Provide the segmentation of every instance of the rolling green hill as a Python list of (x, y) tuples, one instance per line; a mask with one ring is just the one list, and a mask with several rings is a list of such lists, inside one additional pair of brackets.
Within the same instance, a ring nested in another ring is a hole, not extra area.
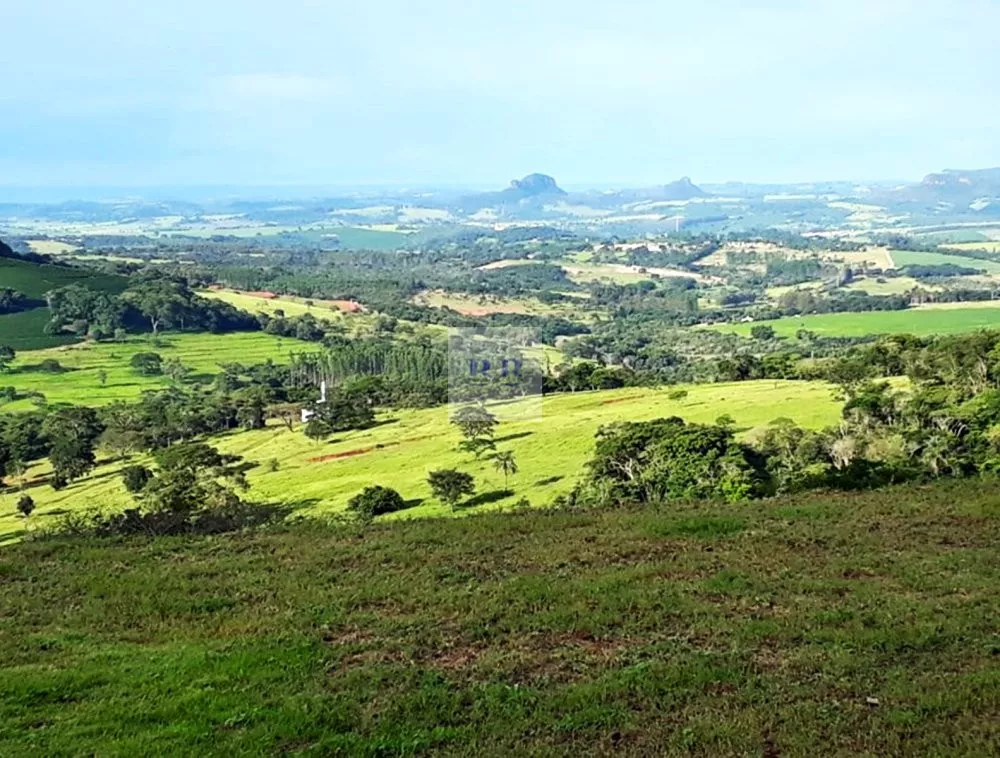
[(34, 299), (41, 301), (49, 290), (74, 284), (80, 284), (90, 289), (117, 294), (125, 290), (128, 280), (124, 277), (100, 273), (78, 268), (33, 263), (28, 261), (0, 258), (0, 286), (17, 290)]
[[(313, 514), (342, 512), (349, 498), (370, 484), (390, 485), (411, 501), (411, 507), (385, 518), (455, 515), (432, 497), (425, 478), (430, 470), (454, 466), (475, 475), (481, 504), (462, 513), (509, 507), (523, 496), (536, 506), (548, 505), (555, 496), (571, 489), (594, 447), (594, 436), (601, 425), (623, 420), (645, 420), (676, 415), (691, 421), (710, 423), (724, 413), (731, 415), (742, 433), (784, 416), (813, 429), (835, 424), (840, 415), (840, 403), (834, 399), (832, 386), (819, 382), (765, 381), (689, 386), (687, 397), (671, 399), (672, 388), (637, 388), (545, 396), (540, 420), (503, 421), (497, 431), (498, 449), (513, 451), (520, 470), (509, 481), (510, 494), (503, 494), (503, 479), (489, 462), (455, 450), (461, 436), (450, 422), (448, 407), (384, 413), (377, 427), (338, 434), (327, 444), (310, 441), (299, 427), (292, 431), (277, 424), (263, 430), (238, 432), (213, 441), (219, 449), (262, 464), (250, 472), (248, 499), (293, 504)], [(92, 508), (120, 509), (132, 504), (119, 477), (120, 461), (99, 467), (92, 475), (56, 492), (47, 482), (47, 465), (36, 466), (27, 472), (28, 490), (39, 506), (35, 521), (40, 524), (61, 513)], [(7, 508), (0, 503), (0, 541), (17, 537), (25, 522), (16, 517), (12, 501)]]
[[(165, 376), (139, 376), (130, 368), (129, 361), (137, 353), (154, 351), (165, 360), (177, 359), (194, 372), (193, 381), (207, 381), (221, 370), (219, 365), (231, 362), (250, 364), (267, 362), (288, 363), (293, 353), (315, 352), (316, 344), (259, 332), (238, 332), (224, 335), (195, 333), (165, 333), (155, 343), (147, 336), (133, 336), (122, 342), (88, 343), (21, 353), (0, 381), (3, 386), (12, 386), (23, 392), (41, 392), (50, 403), (71, 403), (99, 406), (120, 400), (136, 400), (144, 391), (170, 388), (171, 380)], [(43, 360), (56, 359), (67, 372), (54, 374), (32, 370)], [(32, 407), (28, 401), (3, 406), (3, 410), (21, 410)]]
[(203, 538), (41, 541), (5, 547), (0, 552), (0, 752), (5, 756), (103, 755), (538, 755), (707, 756), (993, 755), (1000, 735), (1000, 673), (998, 654), (1000, 512), (993, 483), (966, 481), (854, 494), (813, 495), (734, 505), (702, 503), (585, 512), (537, 511), (462, 519), (387, 523), (362, 530), (310, 525)]
[(8, 258), (0, 258), (0, 287), (17, 290), (35, 301), (38, 307), (20, 313), (0, 315), (0, 343), (18, 350), (43, 349), (71, 343), (75, 340), (71, 336), (45, 334), (43, 330), (49, 319), (48, 312), (44, 305), (44, 295), (50, 290), (74, 284), (78, 284), (94, 290), (118, 294), (128, 286), (126, 277), (104, 274), (83, 269), (43, 264)]
[(51, 319), (48, 309), (44, 307), (39, 307), (11, 314), (0, 315), (0, 345), (5, 345), (18, 351), (47, 349), (70, 344), (77, 340), (71, 335), (50, 335), (45, 333), (44, 329)]

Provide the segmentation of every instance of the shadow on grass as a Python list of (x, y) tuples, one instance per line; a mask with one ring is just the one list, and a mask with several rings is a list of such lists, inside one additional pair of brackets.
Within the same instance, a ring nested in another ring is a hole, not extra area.
[(521, 439), (531, 436), (535, 433), (531, 431), (526, 431), (524, 432), (515, 433), (494, 439), (494, 443), (499, 443)]
[(484, 492), (474, 496), (458, 506), (459, 510), (469, 509), (496, 502), (513, 496), (514, 492), (509, 490), (496, 490), (488, 492)]
[(12, 369), (8, 369), (8, 373), (13, 374), (35, 374), (52, 375), (54, 376), (83, 370), (78, 368), (64, 366), (58, 363), (58, 361), (54, 361), (50, 366), (44, 362), (35, 364), (26, 364)]
[(216, 377), (216, 375), (209, 373), (198, 373), (187, 376), (183, 382), (183, 384), (190, 384), (202, 386), (212, 384)]
[(534, 483), (534, 486), (543, 486), (556, 483), (565, 478), (561, 474), (556, 476), (550, 477), (539, 480)]
[(417, 507), (421, 505), (425, 502), (425, 498), (415, 498), (404, 501), (403, 508), (402, 510), (406, 510)]
[(0, 536), (0, 546), (1, 546), (19, 541), (25, 537), (28, 533), (27, 529), (21, 529), (16, 531), (6, 533)]
[(306, 498), (306, 499), (284, 502), (276, 505), (272, 504), (284, 517), (286, 517), (298, 511), (302, 511), (313, 507), (322, 502), (319, 498)]

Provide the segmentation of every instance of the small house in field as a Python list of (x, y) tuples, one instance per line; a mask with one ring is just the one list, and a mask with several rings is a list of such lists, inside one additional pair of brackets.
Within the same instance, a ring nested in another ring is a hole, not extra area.
[[(301, 422), (304, 424), (308, 423), (315, 415), (315, 412), (309, 409), (303, 408), (301, 411)], [(317, 402), (317, 404), (324, 404), (327, 400), (327, 383), (325, 380), (321, 382), (320, 389), (320, 398)]]

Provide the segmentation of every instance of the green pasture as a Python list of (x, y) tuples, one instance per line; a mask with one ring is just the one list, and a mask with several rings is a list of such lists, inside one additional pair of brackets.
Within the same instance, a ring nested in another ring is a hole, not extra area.
[(51, 265), (44, 265), (4, 258), (0, 260), (0, 288), (11, 289), (21, 292), (38, 303), (39, 307), (17, 313), (0, 315), (0, 343), (18, 350), (47, 348), (68, 344), (76, 340), (70, 336), (44, 334), (44, 328), (50, 319), (49, 310), (44, 307), (44, 297), (48, 291), (74, 284), (80, 284), (90, 289), (117, 294), (125, 289), (127, 281), (124, 277), (103, 274), (84, 269)]
[[(509, 479), (510, 495), (503, 495), (503, 478), (489, 463), (455, 451), (461, 435), (449, 421), (448, 408), (392, 412), (381, 416), (381, 424), (371, 429), (340, 434), (326, 444), (307, 439), (298, 427), (293, 432), (282, 426), (224, 436), (216, 444), (223, 451), (239, 454), (262, 465), (250, 473), (250, 499), (294, 504), (307, 513), (342, 510), (349, 498), (371, 483), (392, 486), (415, 505), (391, 517), (447, 515), (451, 512), (431, 498), (425, 480), (429, 471), (451, 466), (475, 475), (481, 505), (466, 512), (510, 506), (524, 496), (534, 505), (547, 505), (555, 495), (570, 489), (592, 452), (595, 433), (601, 425), (624, 420), (643, 420), (676, 415), (692, 421), (712, 422), (724, 413), (733, 417), (742, 434), (782, 416), (815, 429), (835, 423), (840, 413), (831, 386), (816, 382), (760, 381), (690, 386), (686, 398), (671, 400), (669, 394), (674, 388), (657, 389), (639, 388), (546, 396), (539, 418), (502, 423), (497, 432), (498, 449), (512, 451), (521, 470)], [(25, 475), (38, 506), (36, 524), (66, 510), (92, 507), (119, 508), (130, 502), (118, 475), (120, 462), (102, 466), (90, 476), (57, 493), (45, 482), (46, 468), (39, 465)], [(24, 520), (15, 517), (13, 492), (0, 504), (0, 534), (12, 534), (24, 528)], [(272, 459), (278, 463), (278, 471), (269, 470)]]
[(340, 310), (332, 304), (314, 300), (311, 306), (306, 304), (306, 299), (283, 295), (277, 298), (270, 298), (243, 292), (228, 290), (208, 290), (197, 293), (202, 296), (226, 302), (250, 313), (264, 313), (273, 317), (279, 310), (289, 317), (294, 317), (309, 314), (321, 319), (337, 320), (343, 317)]
[(0, 258), (0, 288), (7, 288), (19, 291), (31, 298), (41, 300), (48, 291), (73, 284), (82, 284), (89, 289), (117, 294), (123, 291), (127, 285), (127, 280), (123, 277), (98, 273), (86, 269), (49, 265), (44, 265), (18, 260)]
[(45, 333), (44, 329), (51, 319), (50, 312), (46, 306), (10, 314), (0, 315), (0, 344), (10, 347), (17, 351), (26, 350), (41, 350), (70, 344), (76, 342), (77, 338), (68, 334), (53, 335)]
[[(118, 400), (135, 400), (144, 390), (164, 389), (172, 384), (167, 376), (144, 377), (135, 374), (128, 364), (132, 356), (140, 352), (157, 352), (165, 361), (175, 357), (192, 370), (192, 381), (207, 381), (220, 371), (220, 364), (234, 362), (246, 365), (268, 361), (287, 362), (293, 353), (311, 352), (317, 349), (316, 344), (257, 332), (241, 332), (225, 334), (165, 334), (155, 343), (151, 337), (132, 337), (123, 342), (87, 343), (20, 353), (7, 372), (0, 374), (0, 386), (12, 386), (22, 392), (42, 392), (50, 403), (102, 405)], [(45, 373), (34, 368), (46, 359), (55, 359), (66, 371), (60, 373)], [(0, 411), (11, 411), (31, 407), (30, 400), (20, 400), (0, 407)], [(101, 371), (107, 376), (101, 383)]]
[(944, 245), (945, 248), (959, 250), (982, 251), (1000, 253), (1000, 241), (983, 239), (982, 241), (978, 241), (959, 243)]
[(951, 265), (982, 270), (988, 273), (1000, 273), (1000, 262), (978, 259), (957, 255), (952, 255), (943, 253), (891, 250), (891, 256), (896, 268), (900, 268), (910, 265)]
[(816, 314), (751, 323), (715, 324), (709, 328), (750, 337), (751, 328), (759, 323), (771, 326), (779, 337), (793, 337), (799, 329), (805, 329), (823, 336), (856, 337), (880, 334), (906, 333), (922, 336), (968, 332), (984, 328), (1000, 328), (1000, 308), (968, 307), (947, 308), (915, 308), (898, 311), (883, 311)]
[(847, 285), (845, 289), (863, 291), (874, 296), (897, 295), (903, 294), (917, 287), (933, 291), (941, 288), (923, 283), (912, 277), (900, 276), (885, 278), (879, 282), (877, 277), (867, 277), (856, 280)]
[(1000, 512), (994, 483), (967, 479), (857, 493), (809, 493), (750, 503), (688, 502), (583, 512), (549, 511), (389, 523), (354, 529), (308, 524), (208, 537), (49, 540), (4, 546), (0, 555), (0, 756), (73, 756), (548, 756), (713, 757), (995, 756), (1000, 735), (1000, 669), (998, 665)]

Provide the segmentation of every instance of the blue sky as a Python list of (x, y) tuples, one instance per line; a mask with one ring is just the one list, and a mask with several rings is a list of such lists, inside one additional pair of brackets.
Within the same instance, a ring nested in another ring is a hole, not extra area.
[(982, 1), (846, 0), (808, 2), (520, 0), (481, 2), (477, 0), (172, 0), (160, 3), (125, 0), (0, 0), (0, 185), (53, 186), (454, 184), (501, 187), (512, 177), (543, 170), (569, 186), (643, 185), (689, 175), (697, 181), (916, 178), (939, 168), (1000, 166), (999, 3)]

